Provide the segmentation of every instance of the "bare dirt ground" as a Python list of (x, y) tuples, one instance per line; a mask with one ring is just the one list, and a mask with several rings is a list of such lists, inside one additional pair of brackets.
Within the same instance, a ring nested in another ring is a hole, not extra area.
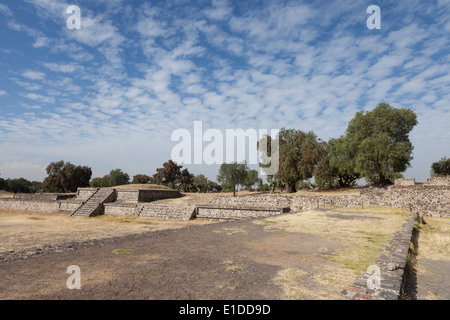
[[(57, 223), (41, 213), (15, 214), (0, 212), (3, 240), (9, 241), (8, 248), (21, 248), (24, 243), (41, 243), (47, 241), (72, 241), (76, 237), (85, 238), (110, 236), (101, 226), (118, 236), (112, 241), (100, 240), (91, 245), (71, 250), (62, 250), (0, 262), (0, 299), (161, 299), (165, 300), (188, 299), (262, 299), (344, 299), (340, 292), (354, 281), (355, 277), (372, 265), (389, 238), (410, 215), (406, 211), (375, 208), (355, 209), (341, 209), (335, 208), (281, 215), (267, 219), (247, 220), (213, 223), (194, 221), (164, 227), (163, 221), (153, 221), (148, 225), (135, 221), (122, 222), (88, 218), (65, 217), (56, 215)], [(72, 265), (80, 266), (81, 273), (81, 289), (67, 289), (67, 268)], [(74, 226), (66, 239), (56, 237), (63, 236), (62, 230), (69, 228), (73, 222)], [(65, 226), (58, 231), (56, 227), (58, 223)], [(7, 230), (9, 236), (4, 236), (3, 230)], [(15, 222), (16, 216), (20, 216), (19, 222)]]

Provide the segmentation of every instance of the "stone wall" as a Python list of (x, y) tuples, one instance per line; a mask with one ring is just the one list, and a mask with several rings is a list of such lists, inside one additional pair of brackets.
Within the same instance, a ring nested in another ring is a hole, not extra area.
[[(418, 214), (436, 217), (450, 217), (450, 187), (429, 184), (410, 186), (391, 186), (387, 188), (369, 188), (361, 189), (360, 196), (352, 195), (329, 196), (272, 195), (233, 197), (216, 196), (209, 204), (218, 208), (204, 208), (199, 210), (199, 217), (223, 218), (227, 219), (233, 217), (237, 218), (274, 215), (273, 207), (280, 208), (288, 208), (292, 211), (311, 210), (321, 207), (334, 206), (343, 207), (366, 206), (375, 206), (405, 208), (409, 209)], [(139, 202), (139, 191), (118, 191), (117, 201), (105, 205), (105, 214), (145, 216), (177, 220), (191, 218), (194, 207), (187, 205), (160, 204)], [(76, 199), (59, 200), (30, 200), (14, 198), (0, 199), (0, 208), (47, 212), (73, 212), (80, 204), (98, 189), (92, 188), (78, 189), (78, 195)], [(144, 200), (157, 199), (164, 197), (177, 196), (177, 193), (164, 193), (166, 192), (143, 193)], [(440, 181), (433, 179), (429, 183), (436, 183)], [(227, 206), (232, 206), (235, 208), (223, 208)], [(260, 210), (265, 207), (271, 210)], [(37, 197), (41, 199), (46, 197)]]
[[(126, 203), (130, 203), (149, 202), (162, 199), (182, 197), (181, 193), (177, 190), (129, 190), (115, 189), (117, 194), (116, 201)], [(92, 193), (97, 190), (94, 188), (84, 188), (79, 190), (77, 199), (84, 200), (88, 198)]]
[(292, 196), (269, 195), (267, 196), (255, 196), (249, 195), (251, 196), (233, 197), (228, 197), (220, 196), (214, 197), (212, 201), (208, 204), (229, 205), (253, 206), (258, 207), (291, 207)]
[(341, 196), (293, 196), (292, 199), (291, 210), (295, 211), (308, 210), (312, 210), (321, 207), (333, 206), (344, 207), (352, 207), (361, 205), (361, 200), (360, 196), (352, 195), (343, 195)]
[(123, 216), (124, 215), (137, 215), (136, 213), (138, 206), (137, 204), (129, 203), (105, 203), (104, 206), (104, 214), (109, 215)]
[(77, 195), (76, 199), (81, 201), (85, 201), (87, 199), (94, 193), (97, 191), (97, 188), (78, 188), (77, 191)]
[(7, 209), (26, 211), (47, 212), (59, 212), (59, 202), (53, 201), (35, 201), (15, 199), (0, 199), (0, 208)]
[(139, 199), (139, 194), (138, 190), (117, 190), (117, 196), (116, 201), (121, 202), (138, 203)]
[(195, 215), (195, 206), (185, 204), (161, 204), (149, 203), (143, 204), (121, 203), (105, 203), (104, 206), (105, 207), (104, 214), (113, 215), (128, 215), (142, 217), (172, 220), (191, 220)]
[(164, 199), (181, 197), (182, 195), (179, 190), (139, 190), (139, 196), (138, 201), (141, 202), (149, 202)]
[(422, 186), (409, 187), (393, 186), (386, 188), (369, 188), (361, 190), (361, 200), (364, 205), (371, 205), (387, 207), (403, 208), (407, 208), (419, 214), (436, 217), (450, 217), (450, 188), (445, 186), (422, 185)]
[(281, 214), (289, 211), (289, 207), (257, 207), (245, 206), (227, 205), (201, 205), (197, 206), (196, 213), (196, 218), (221, 219), (234, 219), (257, 218), (268, 217)]
[(173, 220), (188, 220), (192, 219), (195, 215), (195, 206), (191, 205), (179, 204), (176, 205), (172, 204), (153, 204), (149, 203), (149, 204), (142, 205), (138, 216), (142, 217)]
[(450, 186), (450, 176), (445, 176), (441, 177), (432, 177), (428, 178), (424, 184), (424, 185), (439, 186)]
[(345, 297), (354, 300), (398, 300), (405, 288), (405, 277), (407, 270), (407, 256), (412, 238), (414, 225), (416, 219), (413, 217), (404, 223), (400, 230), (395, 233), (391, 238), (387, 247), (383, 249), (384, 253), (379, 256), (374, 265), (379, 268), (379, 275), (380, 277), (379, 288), (369, 289), (367, 282), (369, 278), (373, 279), (374, 272), (367, 272), (357, 278), (352, 286), (345, 289), (342, 293)]
[(81, 205), (81, 201), (68, 199), (70, 200), (68, 200), (59, 202), (59, 212), (71, 213), (75, 210)]
[(415, 184), (415, 180), (414, 178), (410, 179), (401, 178), (394, 180), (394, 185), (399, 186), (414, 186)]
[(0, 208), (5, 209), (17, 210), (24, 211), (49, 212), (55, 212), (53, 213), (62, 212), (71, 212), (77, 208), (81, 203), (80, 201), (72, 200), (53, 201), (51, 200), (32, 200), (10, 199), (0, 199)]

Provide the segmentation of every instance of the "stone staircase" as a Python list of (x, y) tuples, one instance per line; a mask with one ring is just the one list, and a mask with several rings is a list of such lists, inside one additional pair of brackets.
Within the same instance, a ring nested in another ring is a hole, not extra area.
[(103, 213), (104, 208), (103, 203), (107, 202), (111, 202), (115, 200), (116, 192), (114, 189), (98, 189), (88, 198), (75, 210), (69, 216), (75, 216), (84, 217), (95, 216)]

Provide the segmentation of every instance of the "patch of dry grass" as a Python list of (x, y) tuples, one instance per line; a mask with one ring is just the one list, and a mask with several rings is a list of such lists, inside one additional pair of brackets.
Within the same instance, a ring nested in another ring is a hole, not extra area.
[(104, 215), (91, 218), (75, 217), (71, 217), (66, 214), (56, 213), (46, 213), (0, 209), (0, 252), (40, 247), (51, 244), (98, 239), (121, 236), (159, 230), (181, 228), (189, 225), (206, 224), (212, 222), (199, 220), (183, 221), (162, 220), (147, 218), (141, 218), (130, 216), (116, 216)]
[(424, 258), (430, 260), (439, 260), (450, 261), (450, 218), (439, 218), (425, 217), (427, 225), (420, 225), (419, 246), (417, 254), (419, 258)]
[(339, 294), (343, 289), (351, 284), (355, 278), (354, 272), (350, 270), (327, 265), (321, 267), (312, 274), (300, 269), (294, 268), (284, 269), (279, 271), (277, 276), (273, 280), (282, 286), (284, 291), (284, 298), (287, 300), (337, 300), (345, 299)]
[(0, 190), (0, 198), (13, 198), (13, 193), (8, 192), (3, 190)]
[(296, 214), (287, 215), (271, 218), (275, 223), (266, 223), (262, 220), (254, 222), (265, 226), (266, 231), (281, 230), (292, 232), (311, 234), (342, 243), (344, 248), (335, 252), (330, 256), (325, 253), (326, 249), (319, 250), (318, 255), (328, 260), (330, 263), (322, 265), (319, 269), (310, 275), (304, 271), (295, 269), (282, 269), (274, 280), (283, 286), (287, 299), (342, 299), (339, 293), (345, 288), (352, 284), (356, 277), (366, 271), (369, 266), (373, 265), (393, 234), (398, 231), (411, 215), (410, 210), (375, 207), (362, 208), (339, 208), (323, 211), (316, 210), (300, 212)]

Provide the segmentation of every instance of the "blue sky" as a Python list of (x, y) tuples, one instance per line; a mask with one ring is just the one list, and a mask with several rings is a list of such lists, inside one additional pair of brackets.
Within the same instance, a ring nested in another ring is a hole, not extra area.
[[(404, 175), (422, 182), (428, 177), (431, 163), (450, 153), (450, 1), (169, 1), (95, 0), (83, 1), (35, 0), (1, 0), (0, 8), (0, 173), (3, 178), (23, 178), (40, 181), (46, 176), (45, 167), (52, 161), (64, 160), (79, 165), (89, 165), (93, 170), (93, 177), (101, 176), (118, 167), (132, 176), (139, 173), (153, 174), (169, 158), (176, 142), (171, 141), (171, 133), (180, 127), (193, 131), (194, 121), (202, 121), (204, 129), (266, 129), (293, 128), (305, 131), (313, 130), (322, 140), (340, 137), (357, 111), (373, 109), (380, 102), (411, 109), (417, 113), (419, 123), (410, 134), (414, 149), (414, 159)], [(374, 4), (381, 8), (381, 29), (368, 29), (366, 8)], [(81, 8), (81, 29), (68, 29), (66, 8), (75, 4)], [(217, 165), (184, 165), (196, 174), (203, 173), (214, 179), (217, 173)]]

